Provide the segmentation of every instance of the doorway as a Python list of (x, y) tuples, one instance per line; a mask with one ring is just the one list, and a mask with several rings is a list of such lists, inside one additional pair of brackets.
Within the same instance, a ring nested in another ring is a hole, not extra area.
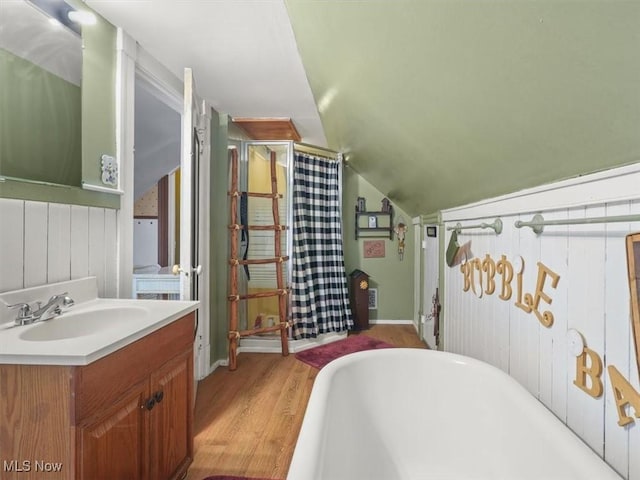
[(423, 226), (424, 230), (424, 290), (422, 311), (425, 312), (425, 320), (423, 332), (423, 339), (431, 349), (437, 349), (440, 343), (440, 318), (439, 318), (441, 298), (441, 293), (439, 290), (439, 280), (440, 276), (439, 265), (439, 243), (440, 227), (436, 224), (428, 224)]
[(131, 260), (122, 262), (121, 283), (125, 287), (119, 295), (126, 297), (171, 300), (202, 300), (196, 314), (196, 329), (194, 343), (194, 372), (197, 379), (204, 378), (209, 370), (208, 272), (200, 276), (198, 257), (203, 255), (203, 263), (207, 261), (209, 241), (205, 200), (209, 191), (209, 119), (203, 102), (195, 102), (197, 106), (190, 105), (187, 114), (185, 98), (194, 93), (191, 71), (179, 88), (174, 78), (167, 79), (167, 72), (147, 69), (137, 64), (128, 89), (126, 108), (133, 111), (126, 123), (126, 137), (131, 139), (130, 185), (125, 192), (126, 217), (120, 224), (132, 222), (121, 230), (132, 229), (122, 236), (123, 259), (127, 260), (127, 250), (131, 250)]
[(179, 99), (171, 97), (162, 91), (146, 76), (140, 72), (136, 72), (135, 85), (135, 125), (134, 182), (133, 298), (180, 299), (180, 277), (172, 274), (173, 265), (179, 262), (180, 232), (180, 181), (181, 129), (182, 117)]

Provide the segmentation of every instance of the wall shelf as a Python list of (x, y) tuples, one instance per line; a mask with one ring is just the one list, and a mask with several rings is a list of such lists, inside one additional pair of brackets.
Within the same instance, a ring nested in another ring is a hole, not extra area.
[(360, 237), (365, 238), (388, 237), (389, 239), (393, 239), (393, 213), (392, 209), (386, 212), (380, 211), (358, 211), (356, 206), (355, 219), (355, 238), (357, 241)]

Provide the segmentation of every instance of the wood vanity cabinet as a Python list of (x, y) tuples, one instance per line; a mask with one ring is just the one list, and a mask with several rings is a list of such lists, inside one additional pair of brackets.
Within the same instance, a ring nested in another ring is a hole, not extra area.
[(62, 463), (61, 472), (47, 471), (46, 479), (123, 480), (150, 480), (177, 479), (183, 477), (193, 458), (193, 346), (194, 314), (192, 313), (89, 365), (76, 367), (23, 365), (0, 365), (0, 403), (0, 414), (8, 420), (7, 428), (0, 427), (0, 478), (21, 480), (42, 478), (47, 463), (41, 463), (38, 472), (36, 462)]

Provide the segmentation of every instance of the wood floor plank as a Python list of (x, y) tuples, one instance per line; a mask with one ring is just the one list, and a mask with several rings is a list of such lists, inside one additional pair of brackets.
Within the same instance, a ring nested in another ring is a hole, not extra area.
[[(195, 411), (194, 461), (187, 474), (186, 480), (200, 480), (212, 475), (229, 475), (281, 479), (286, 477), (311, 391), (318, 370), (298, 360), (292, 355), (243, 353), (238, 358), (238, 369), (232, 373), (222, 367), (199, 383)], [(352, 334), (370, 336), (399, 347), (426, 348), (412, 325), (384, 325), (373, 325), (370, 329)]]

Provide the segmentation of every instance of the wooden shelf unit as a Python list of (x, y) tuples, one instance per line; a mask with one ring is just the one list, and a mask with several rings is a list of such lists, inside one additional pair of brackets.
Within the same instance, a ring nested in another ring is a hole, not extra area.
[[(387, 237), (393, 240), (393, 209), (387, 212), (379, 211), (358, 211), (356, 206), (355, 217), (355, 238), (357, 241), (360, 237), (364, 238)], [(376, 217), (376, 227), (370, 227), (368, 221), (369, 217)], [(367, 226), (361, 226), (362, 219), (363, 217), (367, 219)], [(384, 225), (380, 225), (380, 221), (382, 218)]]
[[(231, 150), (231, 167), (230, 216), (231, 251), (229, 262), (230, 268), (229, 293), (228, 297), (229, 305), (229, 330), (228, 334), (229, 346), (229, 371), (237, 370), (237, 349), (240, 338), (247, 336), (280, 331), (282, 355), (288, 356), (288, 338), (287, 303), (288, 289), (286, 288), (281, 264), (289, 260), (288, 256), (282, 255), (281, 238), (283, 231), (287, 230), (287, 226), (280, 224), (278, 201), (283, 196), (278, 193), (276, 171), (276, 152), (272, 151), (270, 157), (271, 193), (239, 192), (238, 187), (238, 155), (237, 150)], [(238, 302), (278, 295), (279, 323), (272, 326), (242, 330), (238, 330)], [(274, 264), (276, 268), (276, 276), (277, 288), (273, 290), (243, 295), (238, 294), (238, 266), (252, 264)], [(274, 257), (266, 259), (249, 259), (245, 260), (238, 258), (238, 234), (242, 229), (253, 230), (274, 230)], [(238, 199), (242, 194), (249, 197), (272, 198), (272, 205), (273, 225), (261, 226), (242, 225), (238, 223)]]

